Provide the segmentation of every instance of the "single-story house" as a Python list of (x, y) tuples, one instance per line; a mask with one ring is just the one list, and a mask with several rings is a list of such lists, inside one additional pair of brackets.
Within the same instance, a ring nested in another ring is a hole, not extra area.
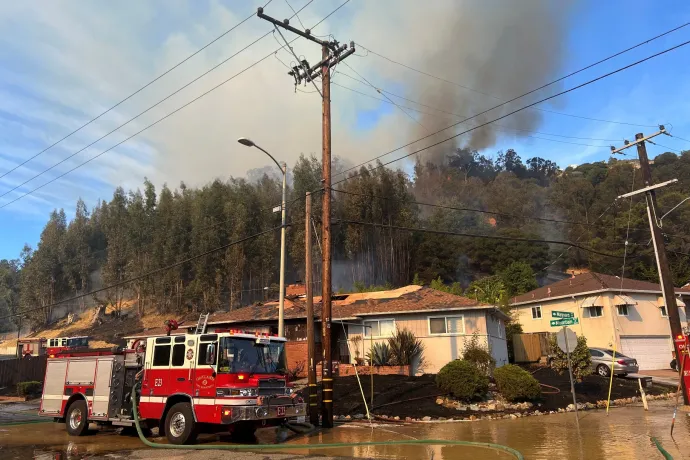
[[(508, 358), (504, 322), (510, 318), (494, 306), (481, 303), (469, 298), (450, 294), (426, 287), (412, 285), (394, 290), (336, 295), (333, 296), (331, 338), (333, 359), (342, 363), (354, 363), (357, 357), (364, 358), (369, 350), (372, 342), (386, 342), (397, 328), (410, 330), (424, 345), (424, 367), (412, 370), (418, 372), (435, 373), (448, 362), (461, 357), (466, 341), (476, 334), (491, 353), (498, 366), (508, 363)], [(273, 301), (222, 312), (216, 312), (209, 316), (207, 330), (239, 329), (277, 334), (278, 302)], [(292, 367), (298, 363), (307, 361), (306, 324), (306, 306), (303, 293), (285, 298), (285, 335), (288, 340), (288, 365)], [(321, 338), (321, 328), (322, 306), (320, 297), (315, 296), (314, 303), (316, 347), (318, 360), (322, 357)], [(145, 335), (155, 335), (156, 331), (151, 331)]]
[[(621, 353), (637, 359), (641, 370), (669, 368), (673, 350), (667, 313), (660, 285), (649, 282), (590, 272), (585, 272), (534, 290), (513, 298), (511, 304), (525, 333), (540, 332), (556, 332), (558, 328), (550, 326), (550, 321), (556, 319), (552, 312), (569, 312), (579, 319), (579, 324), (570, 326), (578, 335), (584, 335), (590, 347), (616, 348)], [(687, 321), (683, 297), (690, 296), (690, 290), (677, 289), (676, 293), (682, 325)]]

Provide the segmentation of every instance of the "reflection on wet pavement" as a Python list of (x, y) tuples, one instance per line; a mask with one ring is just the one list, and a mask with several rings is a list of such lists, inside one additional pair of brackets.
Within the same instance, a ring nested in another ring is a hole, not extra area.
[[(434, 424), (396, 425), (369, 425), (363, 423), (340, 426), (335, 429), (289, 440), (293, 444), (383, 441), (410, 439), (448, 439), (495, 443), (509, 446), (519, 451), (528, 459), (570, 458), (575, 459), (602, 459), (607, 458), (646, 459), (662, 458), (650, 438), (655, 436), (676, 459), (685, 458), (680, 452), (690, 452), (690, 419), (685, 412), (679, 412), (675, 430), (675, 443), (669, 435), (673, 407), (669, 404), (651, 406), (649, 413), (638, 407), (614, 409), (607, 417), (604, 410), (582, 413), (579, 428), (572, 413), (518, 419)], [(130, 452), (135, 450), (141, 453), (145, 450), (138, 438), (121, 435), (114, 431), (105, 430), (80, 438), (69, 437), (61, 424), (46, 423), (14, 426), (0, 426), (0, 459), (75, 459), (107, 454), (111, 458), (130, 458)], [(405, 446), (356, 447), (321, 450), (300, 449), (281, 452), (294, 455), (307, 454), (365, 458), (445, 459), (470, 458), (478, 460), (512, 458), (508, 453), (475, 447), (451, 446)], [(259, 442), (274, 442), (276, 435), (275, 430), (262, 430)], [(226, 437), (207, 436), (199, 440), (205, 444), (213, 444)], [(264, 451), (261, 458), (270, 458), (278, 454)]]

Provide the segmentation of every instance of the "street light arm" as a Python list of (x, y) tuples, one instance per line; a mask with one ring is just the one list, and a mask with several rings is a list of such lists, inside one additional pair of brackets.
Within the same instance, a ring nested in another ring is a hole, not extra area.
[(687, 201), (690, 200), (690, 197), (687, 197), (684, 199), (675, 206), (661, 217), (659, 220), (659, 225), (658, 225), (661, 229), (663, 219), (680, 206)]
[(277, 166), (278, 166), (282, 173), (285, 173), (284, 168), (270, 153), (258, 145), (254, 143), (254, 147), (255, 147), (263, 152), (272, 159)]

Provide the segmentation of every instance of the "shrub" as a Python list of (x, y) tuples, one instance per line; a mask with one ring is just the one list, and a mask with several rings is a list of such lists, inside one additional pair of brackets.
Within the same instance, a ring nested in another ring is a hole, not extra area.
[(488, 391), (489, 381), (488, 377), (471, 362), (462, 360), (456, 360), (448, 363), (440, 370), (436, 377), (436, 384), (442, 391), (446, 391), (450, 393), (455, 397), (462, 400), (471, 400), (480, 399), (484, 397)]
[(26, 382), (21, 382), (17, 384), (17, 394), (20, 396), (26, 396), (37, 395), (42, 392), (42, 383), (37, 381), (24, 381)]
[(391, 351), (390, 346), (386, 343), (380, 343), (378, 342), (373, 345), (373, 349), (367, 352), (366, 357), (372, 365), (377, 366), (381, 366), (388, 365), (391, 360)]
[(495, 360), (486, 348), (479, 344), (479, 336), (475, 332), (469, 341), (466, 341), (463, 352), (463, 360), (473, 363), (480, 371), (486, 375), (490, 375), (495, 367)]
[(516, 365), (508, 364), (494, 370), (494, 378), (499, 391), (508, 401), (515, 401), (534, 400), (540, 397), (541, 393), (541, 388), (537, 380), (528, 372)]
[[(570, 354), (573, 376), (580, 383), (584, 377), (592, 373), (591, 364), (591, 355), (588, 348), (586, 338), (582, 335), (577, 337), (577, 346)], [(567, 355), (558, 346), (556, 336), (554, 333), (550, 339), (552, 354), (551, 367), (560, 374), (567, 372), (568, 366)]]
[(287, 370), (288, 381), (294, 381), (299, 379), (304, 373), (306, 366), (306, 361), (299, 361), (295, 363), (295, 367)]
[(389, 338), (388, 345), (390, 349), (391, 361), (394, 365), (404, 366), (408, 365), (412, 365), (415, 359), (421, 361), (424, 349), (422, 342), (416, 338), (412, 332), (406, 329), (397, 329), (393, 336)]

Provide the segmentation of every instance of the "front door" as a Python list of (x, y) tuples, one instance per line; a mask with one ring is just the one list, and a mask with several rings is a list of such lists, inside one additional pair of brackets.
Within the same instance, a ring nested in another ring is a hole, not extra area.
[(194, 402), (197, 419), (201, 422), (212, 423), (220, 417), (216, 412), (215, 400), (216, 396), (216, 384), (218, 353), (218, 339), (216, 334), (206, 334), (200, 336), (197, 348), (196, 359), (196, 364), (194, 372)]

